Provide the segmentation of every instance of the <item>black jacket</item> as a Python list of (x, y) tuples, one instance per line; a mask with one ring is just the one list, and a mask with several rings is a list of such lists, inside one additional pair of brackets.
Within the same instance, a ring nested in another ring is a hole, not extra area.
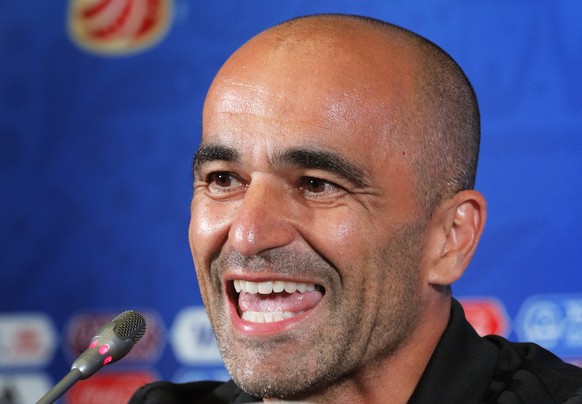
[[(555, 403), (582, 404), (582, 369), (566, 363), (548, 351), (533, 343), (512, 343), (499, 336), (480, 337), (466, 320), (461, 305), (454, 299), (449, 323), (409, 402), (413, 404), (469, 404), (473, 403), (522, 404), (538, 404)], [(130, 404), (175, 404), (246, 403), (262, 401), (243, 392), (231, 381), (225, 383), (217, 382), (196, 382), (180, 384), (165, 382), (155, 382), (140, 388), (130, 400)]]

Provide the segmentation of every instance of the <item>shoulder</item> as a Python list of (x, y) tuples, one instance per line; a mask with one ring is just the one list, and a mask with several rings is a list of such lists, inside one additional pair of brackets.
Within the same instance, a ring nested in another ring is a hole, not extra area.
[(130, 400), (128, 404), (191, 404), (195, 403), (199, 404), (212, 403), (242, 403), (256, 401), (253, 397), (247, 395), (238, 388), (232, 380), (227, 382), (204, 381), (185, 383), (180, 384), (162, 381), (154, 382), (143, 386), (136, 391)]
[(582, 369), (565, 362), (547, 350), (533, 343), (512, 343), (503, 338), (496, 336), (489, 336), (484, 338), (496, 345), (499, 350), (499, 354), (497, 367), (490, 391), (491, 395), (497, 398), (500, 403), (518, 401), (516, 402), (557, 403), (582, 403)]

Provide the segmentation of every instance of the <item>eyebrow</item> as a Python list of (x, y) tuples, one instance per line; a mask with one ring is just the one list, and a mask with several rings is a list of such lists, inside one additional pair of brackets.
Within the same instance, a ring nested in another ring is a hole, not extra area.
[[(287, 165), (311, 169), (316, 169), (326, 171), (336, 175), (351, 183), (357, 187), (364, 188), (368, 187), (370, 183), (366, 180), (365, 171), (358, 165), (351, 162), (340, 153), (319, 148), (307, 147), (289, 148), (277, 154), (270, 160), (272, 165), (281, 166)], [(231, 162), (240, 164), (242, 160), (240, 153), (233, 147), (217, 144), (202, 144), (195, 154), (193, 160), (192, 168), (194, 173), (204, 164), (209, 162), (220, 161)]]
[(317, 148), (294, 148), (284, 151), (275, 157), (274, 162), (296, 166), (311, 169), (318, 169), (326, 171), (336, 175), (344, 179), (358, 187), (364, 188), (369, 186), (368, 180), (366, 182), (365, 170), (350, 161), (342, 155), (334, 151), (324, 150)]
[(240, 153), (235, 149), (228, 146), (217, 144), (204, 144), (199, 147), (193, 158), (192, 169), (194, 174), (203, 164), (215, 161), (222, 161), (240, 163), (241, 159)]

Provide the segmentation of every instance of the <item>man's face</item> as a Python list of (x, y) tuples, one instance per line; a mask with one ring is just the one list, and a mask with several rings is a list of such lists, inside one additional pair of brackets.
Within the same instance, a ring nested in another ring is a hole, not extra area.
[(391, 141), (390, 111), (394, 111), (394, 96), (386, 98), (370, 84), (370, 77), (360, 80), (356, 65), (350, 79), (331, 60), (327, 66), (319, 58), (274, 51), (256, 64), (251, 51), (241, 55), (221, 72), (209, 93), (203, 115), (203, 142), (196, 159), (194, 196), (191, 204), (190, 243), (202, 295), (227, 367), (237, 384), (252, 394), (265, 397), (303, 397), (395, 352), (415, 329), (422, 307), (422, 275), (420, 269), (425, 223), (413, 193), (413, 180), (407, 159), (407, 144)]

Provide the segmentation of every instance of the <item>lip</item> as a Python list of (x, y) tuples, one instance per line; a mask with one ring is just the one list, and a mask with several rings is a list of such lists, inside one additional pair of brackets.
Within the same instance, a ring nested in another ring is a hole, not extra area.
[(324, 291), (322, 298), (313, 308), (289, 318), (280, 321), (268, 323), (255, 323), (242, 319), (238, 311), (238, 293), (234, 290), (233, 279), (242, 279), (255, 282), (259, 282), (269, 280), (282, 280), (286, 281), (321, 284), (310, 280), (306, 281), (304, 280), (283, 278), (279, 276), (275, 276), (269, 277), (262, 274), (261, 278), (252, 278), (240, 276), (235, 276), (224, 279), (226, 292), (228, 297), (228, 309), (232, 324), (237, 331), (245, 335), (258, 336), (269, 336), (283, 333), (291, 328), (296, 327), (307, 320), (318, 312), (323, 300), (326, 296)]

